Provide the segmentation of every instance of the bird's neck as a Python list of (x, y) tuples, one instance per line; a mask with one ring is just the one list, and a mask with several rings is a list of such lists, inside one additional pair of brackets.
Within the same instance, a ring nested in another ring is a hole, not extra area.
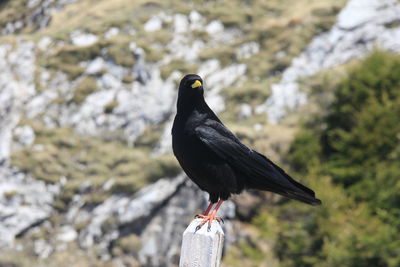
[(189, 101), (186, 99), (178, 98), (177, 107), (177, 114), (185, 117), (190, 116), (191, 113), (196, 110), (197, 111), (202, 112), (206, 111), (210, 109), (205, 101), (204, 97), (202, 96), (197, 96), (199, 97), (195, 97)]
[[(184, 102), (180, 104), (178, 100), (177, 111), (177, 117), (176, 119), (182, 123), (185, 123), (190, 116), (195, 112), (202, 114), (207, 114), (207, 116), (211, 118), (220, 122), (218, 118), (208, 105), (205, 100), (204, 97), (199, 97), (193, 102), (182, 101)], [(183, 105), (178, 105), (181, 104)]]

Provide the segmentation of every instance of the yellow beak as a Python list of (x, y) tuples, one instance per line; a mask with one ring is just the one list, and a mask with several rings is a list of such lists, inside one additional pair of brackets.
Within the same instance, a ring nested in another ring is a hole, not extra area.
[(202, 86), (202, 83), (198, 80), (196, 80), (191, 86), (192, 88), (196, 88)]

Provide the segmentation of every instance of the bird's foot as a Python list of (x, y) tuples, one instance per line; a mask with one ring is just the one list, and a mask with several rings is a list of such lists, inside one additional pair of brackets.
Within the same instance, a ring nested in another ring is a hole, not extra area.
[(196, 228), (196, 231), (201, 229), (201, 227), (207, 223), (208, 223), (208, 226), (207, 231), (211, 231), (211, 224), (214, 220), (218, 222), (219, 223), (224, 223), (223, 219), (220, 217), (216, 217), (214, 212), (213, 211), (210, 215), (206, 215), (200, 214), (196, 215), (195, 218), (201, 218), (202, 220)]

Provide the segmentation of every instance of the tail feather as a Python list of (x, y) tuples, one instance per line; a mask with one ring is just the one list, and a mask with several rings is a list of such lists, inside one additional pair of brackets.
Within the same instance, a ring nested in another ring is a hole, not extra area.
[(294, 199), (310, 205), (317, 206), (322, 204), (321, 200), (318, 199), (313, 196), (309, 196), (301, 193), (295, 192), (287, 192), (283, 193), (279, 193), (282, 195), (291, 199)]
[(260, 156), (261, 156), (267, 161), (276, 169), (279, 174), (284, 176), (293, 186), (291, 189), (278, 192), (277, 193), (292, 199), (298, 200), (307, 204), (313, 205), (315, 206), (320, 205), (322, 204), (321, 200), (315, 198), (315, 192), (309, 188), (300, 183), (295, 180), (289, 175), (281, 168), (275, 164), (270, 160), (263, 155), (257, 152)]

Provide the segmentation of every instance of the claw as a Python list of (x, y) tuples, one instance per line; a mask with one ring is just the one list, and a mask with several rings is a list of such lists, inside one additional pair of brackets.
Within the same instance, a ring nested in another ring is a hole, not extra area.
[(195, 232), (196, 232), (201, 229), (201, 226), (199, 225), (195, 228)]
[(195, 232), (196, 231), (198, 231), (203, 225), (207, 223), (208, 224), (207, 231), (209, 232), (211, 231), (212, 221), (216, 220), (219, 224), (221, 221), (223, 222), (222, 218), (218, 217), (215, 216), (216, 212), (212, 212), (210, 215), (206, 215), (200, 214), (196, 215), (195, 218), (202, 218), (202, 220), (196, 228)]

